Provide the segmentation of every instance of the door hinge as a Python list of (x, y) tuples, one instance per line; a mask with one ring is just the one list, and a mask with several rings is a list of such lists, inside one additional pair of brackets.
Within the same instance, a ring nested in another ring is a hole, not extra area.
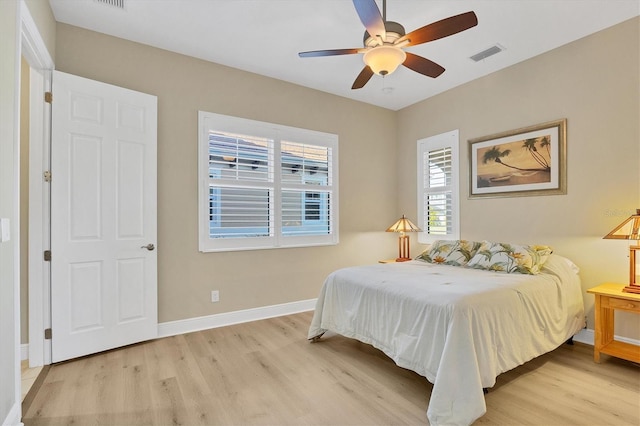
[(52, 255), (50, 250), (45, 250), (44, 253), (44, 260), (47, 261), (51, 261)]
[(52, 104), (52, 98), (53, 100), (52, 92), (45, 92), (45, 94), (44, 98), (46, 103)]
[(52, 329), (50, 328), (48, 328), (44, 330), (44, 338), (47, 340), (51, 340), (52, 338)]
[(47, 182), (51, 182), (52, 178), (52, 175), (50, 171), (44, 171), (43, 175), (44, 177), (44, 181)]

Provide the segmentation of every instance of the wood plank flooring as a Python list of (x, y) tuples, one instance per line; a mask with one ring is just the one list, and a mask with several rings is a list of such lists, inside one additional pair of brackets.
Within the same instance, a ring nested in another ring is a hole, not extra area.
[[(329, 332), (319, 343), (308, 343), (306, 336), (312, 312), (298, 314), (155, 340), (51, 366), (44, 381), (23, 418), (24, 425), (423, 425), (427, 424), (426, 411), (432, 386), (425, 378), (397, 366), (381, 352), (368, 345)], [(601, 364), (593, 363), (591, 346), (566, 345), (500, 376), (497, 384), (486, 396), (487, 412), (476, 424), (505, 425), (640, 425), (640, 366), (604, 355)]]

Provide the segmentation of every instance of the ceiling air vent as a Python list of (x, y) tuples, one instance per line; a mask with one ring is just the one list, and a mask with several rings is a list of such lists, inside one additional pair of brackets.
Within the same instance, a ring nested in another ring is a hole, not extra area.
[(506, 49), (502, 46), (498, 44), (495, 45), (470, 57), (473, 61), (478, 62), (496, 54), (501, 52)]
[(94, 0), (95, 2), (110, 6), (121, 9), (124, 9), (124, 0)]

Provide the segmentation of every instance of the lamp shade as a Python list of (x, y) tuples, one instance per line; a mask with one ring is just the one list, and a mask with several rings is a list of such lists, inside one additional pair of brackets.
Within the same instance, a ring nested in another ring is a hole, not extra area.
[(397, 47), (386, 45), (378, 46), (371, 49), (366, 52), (363, 57), (364, 63), (369, 66), (374, 73), (384, 76), (393, 73), (397, 68), (401, 64), (406, 60), (406, 53), (401, 49)]
[(422, 230), (414, 224), (408, 219), (403, 214), (402, 217), (386, 230), (386, 232), (419, 232)]
[[(640, 209), (636, 209), (636, 215), (632, 215), (605, 236), (604, 239), (638, 240), (640, 240)], [(637, 264), (637, 259), (636, 252), (640, 250), (640, 245), (631, 245), (629, 248), (629, 285), (623, 288), (622, 292), (640, 294), (640, 283), (638, 279), (639, 277), (636, 271), (640, 270), (640, 264)]]
[(636, 209), (636, 214), (631, 216), (602, 238), (607, 239), (640, 240), (640, 209)]

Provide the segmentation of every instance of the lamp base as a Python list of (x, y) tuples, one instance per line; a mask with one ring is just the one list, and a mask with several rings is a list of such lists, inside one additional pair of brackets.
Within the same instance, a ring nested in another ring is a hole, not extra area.
[(398, 243), (399, 251), (398, 253), (399, 255), (395, 262), (402, 262), (406, 261), (411, 260), (409, 252), (410, 242), (409, 236), (404, 234), (399, 237)]
[(635, 283), (624, 287), (622, 291), (625, 292), (629, 293), (640, 294), (640, 285)]

